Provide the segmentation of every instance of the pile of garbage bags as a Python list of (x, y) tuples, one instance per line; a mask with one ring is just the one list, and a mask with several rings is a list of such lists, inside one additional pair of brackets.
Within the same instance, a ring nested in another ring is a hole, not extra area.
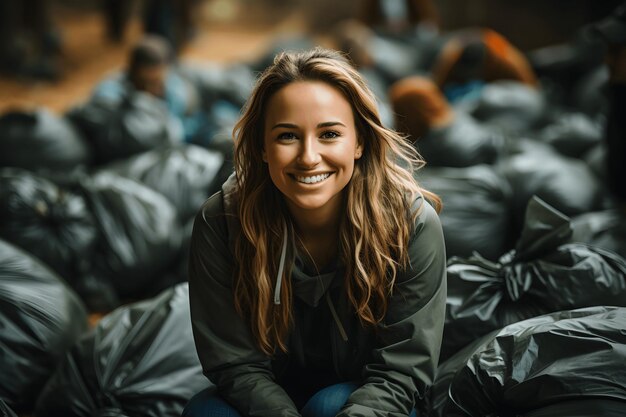
[[(527, 417), (595, 415), (609, 417), (626, 415), (626, 339), (626, 211), (607, 187), (605, 132), (609, 104), (601, 92), (609, 77), (593, 48), (586, 44), (561, 46), (561, 56), (548, 49), (527, 54), (529, 76), (493, 77), (479, 58), (491, 54), (492, 31), (442, 34), (429, 25), (418, 25), (403, 33), (351, 23), (339, 25), (336, 36), (375, 93), (383, 123), (406, 134), (427, 164), (414, 175), (419, 184), (443, 198), (441, 218), (448, 257), (446, 315), (440, 364), (434, 386), (419, 409), (422, 415), (453, 416), (517, 415)], [(114, 96), (96, 94), (59, 116), (43, 108), (10, 110), (0, 116), (0, 396), (1, 416), (178, 416), (193, 394), (210, 386), (197, 359), (189, 318), (187, 264), (194, 216), (206, 199), (219, 190), (234, 168), (232, 130), (259, 74), (280, 50), (309, 48), (316, 43), (305, 37), (278, 42), (254, 63), (184, 65), (181, 61), (172, 69), (185, 85), (180, 97), (188, 107), (183, 116), (174, 114), (162, 99), (131, 89)], [(399, 90), (427, 85), (441, 102), (425, 115), (423, 106), (395, 102), (394, 85), (416, 77)], [(405, 122), (432, 116), (442, 108), (446, 116), (412, 130)], [(438, 72), (454, 44), (464, 46), (446, 73)], [(499, 37), (500, 53), (514, 48)], [(123, 80), (119, 72), (109, 80)]]
[(626, 261), (616, 253), (579, 242), (571, 243), (572, 231), (569, 219), (535, 196), (528, 205), (525, 228), (515, 248), (494, 263), (477, 255), (467, 258), (450, 258), (448, 265), (448, 296), (441, 359), (444, 360), (477, 338), (506, 325), (546, 313), (598, 305), (626, 306)]

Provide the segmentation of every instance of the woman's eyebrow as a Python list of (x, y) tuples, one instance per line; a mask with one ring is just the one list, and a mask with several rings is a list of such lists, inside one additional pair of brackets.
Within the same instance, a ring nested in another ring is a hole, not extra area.
[(278, 128), (289, 128), (294, 129), (298, 127), (297, 125), (289, 123), (278, 123), (271, 128), (271, 130)]
[(317, 128), (330, 127), (338, 125), (340, 125), (344, 127), (346, 127), (345, 124), (342, 123), (338, 121), (331, 121), (327, 122), (324, 122), (317, 125)]
[[(337, 121), (327, 121), (329, 122), (318, 123), (317, 128), (331, 127), (333, 126), (340, 125), (344, 127), (346, 127), (346, 125), (341, 122)], [(278, 123), (271, 128), (271, 130), (278, 128), (287, 128), (294, 129), (299, 127), (295, 124), (289, 123)]]

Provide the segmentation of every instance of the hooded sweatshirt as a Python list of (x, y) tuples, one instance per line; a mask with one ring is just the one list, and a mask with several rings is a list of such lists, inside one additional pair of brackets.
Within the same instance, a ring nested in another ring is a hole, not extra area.
[[(348, 299), (345, 288), (345, 268), (339, 259), (322, 271), (317, 271), (296, 249), (291, 232), (285, 235), (282, 253), (276, 255), (291, 271), (293, 325), (287, 340), (288, 352), (268, 356), (259, 349), (248, 322), (235, 311), (233, 284), (234, 272), (234, 244), (240, 228), (233, 197), (236, 190), (236, 179), (232, 175), (219, 192), (208, 199), (196, 216), (192, 238), (189, 268), (191, 317), (197, 351), (205, 374), (217, 387), (219, 395), (246, 416), (299, 416), (299, 409), (305, 400), (317, 390), (332, 384), (347, 381), (357, 382), (360, 386), (351, 395), (338, 416), (407, 416), (424, 397), (427, 387), (432, 384), (439, 356), (445, 312), (446, 284), (446, 259), (442, 228), (435, 210), (421, 196), (416, 199), (412, 208), (420, 210), (409, 243), (409, 265), (398, 271), (384, 320), (375, 327), (362, 325)], [(275, 286), (282, 284), (277, 278)]]

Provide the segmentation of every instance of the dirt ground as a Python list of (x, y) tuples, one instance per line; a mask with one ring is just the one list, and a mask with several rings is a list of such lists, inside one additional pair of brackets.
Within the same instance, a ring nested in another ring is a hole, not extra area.
[[(76, 10), (62, 9), (55, 11), (54, 19), (60, 30), (63, 41), (63, 50), (61, 60), (63, 75), (61, 79), (55, 82), (37, 81), (0, 76), (0, 114), (11, 108), (30, 108), (36, 106), (44, 106), (56, 112), (63, 112), (86, 98), (96, 83), (110, 72), (123, 67), (126, 55), (130, 47), (141, 35), (142, 29), (139, 20), (135, 18), (131, 21), (122, 44), (114, 43), (106, 39), (104, 17), (96, 10)], [(217, 22), (202, 18), (203, 14), (210, 14), (211, 10), (198, 9), (200, 16), (196, 26), (197, 32), (181, 52), (181, 59), (186, 60), (205, 60), (222, 63), (252, 59), (262, 53), (274, 36), (282, 36), (286, 33), (296, 33), (301, 30), (302, 22), (297, 13), (283, 13), (271, 23), (268, 19), (250, 19), (256, 12), (248, 10), (241, 18), (233, 18), (228, 22)]]

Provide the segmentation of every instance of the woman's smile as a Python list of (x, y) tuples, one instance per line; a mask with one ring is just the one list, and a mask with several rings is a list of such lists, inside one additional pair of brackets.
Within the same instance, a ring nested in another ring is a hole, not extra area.
[(321, 173), (323, 174), (311, 175), (304, 175), (290, 174), (297, 182), (309, 185), (316, 185), (321, 183), (328, 179), (333, 173)]

